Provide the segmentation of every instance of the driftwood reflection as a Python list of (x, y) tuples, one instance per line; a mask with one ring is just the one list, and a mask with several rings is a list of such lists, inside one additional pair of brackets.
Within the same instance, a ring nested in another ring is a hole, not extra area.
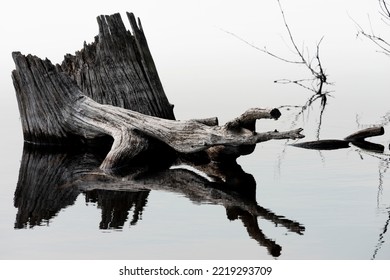
[(99, 229), (122, 229), (126, 221), (130, 220), (130, 225), (136, 225), (144, 211), (150, 190), (163, 190), (181, 194), (198, 204), (215, 204), (225, 206), (228, 220), (241, 220), (251, 238), (267, 249), (270, 255), (277, 257), (281, 254), (282, 248), (271, 238), (266, 236), (260, 228), (258, 222), (258, 218), (266, 219), (289, 230), (298, 234), (303, 234), (305, 228), (297, 222), (288, 219), (258, 205), (256, 201), (256, 182), (252, 175), (245, 173), (239, 165), (235, 163), (220, 165), (214, 165), (210, 163), (196, 166), (198, 170), (187, 165), (179, 165), (169, 169), (151, 170), (147, 168), (135, 168), (119, 175), (103, 173), (98, 169), (101, 159), (98, 155), (88, 152), (71, 153), (67, 152), (44, 152), (31, 149), (25, 149), (23, 155), (14, 202), (17, 209), (15, 228), (25, 228), (49, 223), (62, 209), (73, 204), (80, 193), (84, 193), (87, 202), (95, 203), (102, 212), (102, 218), (99, 225)]

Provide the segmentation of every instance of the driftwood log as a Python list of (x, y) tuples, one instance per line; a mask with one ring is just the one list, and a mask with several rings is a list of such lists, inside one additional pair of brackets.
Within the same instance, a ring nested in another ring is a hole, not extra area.
[[(249, 109), (241, 115), (223, 125), (219, 125), (216, 117), (186, 121), (176, 120), (172, 106), (165, 94), (150, 52), (140, 21), (136, 22), (134, 15), (127, 13), (132, 29), (132, 33), (125, 28), (119, 14), (98, 17), (99, 34), (91, 44), (84, 44), (84, 48), (73, 55), (67, 54), (61, 65), (53, 65), (49, 60), (13, 52), (16, 68), (12, 73), (22, 124), (25, 145), (14, 202), (17, 212), (15, 228), (33, 227), (53, 219), (63, 208), (73, 204), (80, 193), (84, 193), (87, 201), (96, 201), (102, 211), (101, 229), (122, 228), (132, 208), (134, 213), (129, 224), (136, 225), (146, 204), (150, 191), (157, 190), (169, 191), (183, 195), (196, 203), (218, 204), (226, 208), (226, 215), (229, 220), (241, 220), (249, 235), (276, 257), (281, 254), (282, 247), (262, 232), (257, 220), (261, 217), (298, 234), (303, 234), (305, 227), (299, 223), (276, 214), (258, 204), (256, 200), (256, 182), (253, 176), (244, 172), (236, 161), (237, 157), (251, 153), (258, 142), (274, 139), (291, 139), (302, 138), (302, 128), (284, 132), (272, 131), (259, 133), (255, 131), (256, 120), (265, 118), (277, 120), (281, 115), (279, 109)], [(174, 163), (175, 168), (166, 168)], [(188, 166), (183, 168), (179, 164)]]
[(219, 126), (216, 118), (182, 121), (175, 120), (173, 109), (164, 92), (139, 20), (137, 24), (133, 14), (127, 13), (132, 29), (132, 33), (126, 29), (119, 14), (98, 17), (99, 33), (92, 44), (84, 44), (84, 48), (74, 55), (66, 55), (62, 65), (54, 65), (47, 59), (43, 60), (35, 56), (14, 52), (13, 57), (16, 67), (12, 75), (20, 112), (25, 142), (41, 145), (71, 145), (95, 142), (100, 139), (109, 140), (110, 149), (99, 168), (107, 170), (123, 166), (147, 152), (164, 150), (177, 154), (194, 154), (201, 152), (206, 153), (210, 160), (218, 160), (227, 158), (234, 159), (253, 150), (256, 143), (273, 139), (291, 139), (302, 138), (301, 129), (283, 132), (273, 131), (261, 133), (254, 132), (256, 119), (267, 118), (277, 119), (280, 115), (279, 109), (251, 109), (223, 126)]

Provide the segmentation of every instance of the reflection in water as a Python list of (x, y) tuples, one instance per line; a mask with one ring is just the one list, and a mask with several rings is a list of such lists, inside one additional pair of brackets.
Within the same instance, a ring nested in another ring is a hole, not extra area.
[(133, 215), (129, 225), (136, 225), (142, 214), (142, 212), (147, 202), (147, 199), (150, 191), (143, 191), (129, 192), (100, 190), (95, 190), (86, 192), (86, 202), (96, 203), (98, 208), (102, 209), (102, 220), (99, 225), (99, 229), (119, 229), (123, 228), (124, 224), (128, 219), (129, 211), (134, 207)]
[[(25, 148), (23, 155), (14, 201), (17, 209), (15, 228), (26, 228), (49, 223), (62, 209), (73, 204), (80, 193), (85, 193), (86, 201), (94, 203), (102, 210), (102, 218), (99, 225), (99, 229), (122, 229), (126, 221), (131, 218), (130, 225), (136, 225), (139, 220), (146, 206), (148, 196), (151, 190), (163, 190), (181, 194), (198, 204), (210, 203), (225, 206), (228, 220), (241, 220), (251, 238), (255, 239), (260, 245), (266, 248), (271, 255), (276, 257), (280, 255), (282, 248), (273, 240), (265, 235), (259, 227), (257, 219), (261, 218), (271, 221), (276, 225), (280, 225), (297, 234), (302, 234), (305, 228), (299, 224), (258, 205), (256, 201), (256, 183), (252, 175), (245, 173), (237, 163), (232, 163), (223, 165), (212, 163), (195, 166), (198, 170), (205, 172), (207, 176), (202, 175), (194, 170), (178, 166), (169, 169), (153, 170), (141, 167), (128, 170), (127, 174), (118, 175), (103, 173), (98, 169), (101, 159), (98, 155), (88, 152), (73, 153), (56, 151), (46, 152)], [(132, 209), (133, 215), (129, 218)]]
[[(384, 134), (384, 128), (390, 124), (390, 112), (385, 114), (377, 124), (368, 125), (369, 129), (364, 129), (341, 140), (336, 139), (326, 140), (320, 140), (319, 137), (322, 119), (322, 115), (326, 104), (326, 100), (321, 102), (322, 107), (320, 113), (317, 132), (316, 136), (317, 140), (315, 141), (303, 142), (292, 144), (292, 146), (320, 151), (325, 150), (331, 150), (349, 148), (351, 143), (356, 148), (356, 152), (361, 156), (359, 157), (363, 160), (366, 155), (372, 157), (377, 158), (379, 162), (378, 170), (379, 176), (377, 199), (377, 207), (380, 208), (380, 202), (383, 192), (384, 176), (389, 168), (390, 162), (390, 154), (385, 152), (386, 148), (384, 145), (370, 142), (365, 140), (365, 137), (370, 137)], [(385, 242), (384, 237), (387, 232), (390, 221), (390, 207), (385, 208), (388, 215), (382, 230), (379, 236), (378, 241), (371, 259), (376, 259), (378, 253)], [(377, 132), (368, 135), (364, 132), (371, 129), (369, 128), (377, 128)], [(361, 132), (363, 132), (364, 137), (356, 139), (350, 138), (351, 136), (355, 136)], [(359, 122), (358, 115), (356, 119), (358, 127), (362, 127)], [(302, 111), (297, 116), (296, 121), (306, 107), (304, 105)], [(285, 155), (285, 148), (281, 154)], [(312, 103), (311, 99), (309, 99), (308, 104)], [(380, 127), (382, 131), (378, 133)], [(280, 161), (281, 161), (281, 157), (279, 157)], [(279, 163), (279, 169), (280, 167), (280, 162)], [(390, 146), (388, 148), (390, 151)], [(325, 159), (321, 156), (323, 160)]]
[[(323, 119), (323, 117), (327, 103), (327, 98), (328, 94), (330, 96), (328, 92), (323, 93), (322, 90), (322, 85), (321, 83), (318, 92), (317, 92), (309, 97), (305, 104), (301, 106), (295, 105), (284, 105), (277, 108), (281, 109), (285, 108), (290, 110), (291, 109), (297, 109), (298, 107), (299, 111), (294, 115), (293, 120), (291, 127), (295, 127), (302, 117), (303, 120), (305, 114), (313, 105), (315, 101), (320, 100), (320, 104), (318, 120), (316, 131), (316, 140), (320, 140), (320, 135)], [(288, 139), (287, 142), (289, 141)]]
[(377, 258), (376, 257), (378, 253), (385, 241), (384, 242), (384, 237), (388, 229), (388, 227), (390, 223), (390, 208), (388, 208), (387, 214), (388, 212), (388, 217), (383, 228), (383, 231), (380, 233), (377, 245), (376, 245), (374, 253), (371, 259), (373, 260)]
[(378, 169), (379, 169), (379, 180), (378, 187), (377, 204), (379, 208), (380, 195), (382, 194), (383, 190), (384, 176), (388, 169), (389, 169), (390, 159), (389, 157), (388, 159), (382, 160), (380, 161)]
[[(72, 160), (73, 155), (53, 152), (53, 153), (41, 151), (25, 150), (22, 159), (16, 191), (15, 190), (14, 206), (18, 209), (16, 217), (15, 228), (19, 228), (32, 227), (46, 223), (58, 213), (61, 209), (73, 204), (80, 192), (77, 188), (67, 188), (66, 185), (71, 181), (77, 173), (77, 160)], [(85, 160), (85, 167), (89, 164), (88, 160)]]
[[(327, 103), (327, 97), (329, 94), (329, 92), (322, 92), (323, 83), (320, 82), (319, 86), (313, 95), (309, 97), (304, 105), (285, 105), (277, 107), (281, 110), (285, 109), (290, 110), (294, 110), (299, 109), (297, 113), (292, 116), (293, 121), (290, 127), (295, 127), (300, 120), (304, 122), (304, 118), (305, 112), (309, 110), (313, 105), (316, 100), (320, 100), (320, 105), (319, 120), (317, 124), (316, 133), (316, 140), (319, 141), (320, 139), (320, 135), (322, 124), (323, 116)], [(285, 145), (282, 151), (278, 156), (278, 160), (277, 169), (280, 174), (281, 171), (282, 162), (284, 158), (286, 153), (286, 149), (287, 145)], [(285, 143), (287, 144), (291, 141), (286, 139)], [(320, 151), (321, 158), (322, 156)]]
[[(75, 188), (73, 184), (80, 179), (87, 173), (98, 168), (101, 162), (101, 159), (98, 154), (89, 153), (81, 151), (73, 152), (69, 150), (54, 150), (48, 151), (41, 149), (37, 149), (27, 146), (24, 149), (14, 201), (14, 206), (18, 209), (16, 217), (15, 228), (19, 229), (29, 227), (38, 226), (44, 224), (49, 224), (49, 221), (58, 214), (60, 210), (74, 204), (75, 200), (81, 192), (80, 188)], [(102, 208), (102, 220), (99, 226), (100, 229), (107, 229), (111, 228), (116, 229), (122, 228), (127, 218), (130, 210), (134, 205), (134, 211), (131, 224), (136, 224), (146, 203), (149, 191), (127, 192), (119, 192), (111, 191), (98, 190), (85, 193), (87, 202), (92, 202), (97, 203), (98, 208)]]
[[(377, 204), (378, 209), (382, 208), (381, 207), (380, 204), (383, 193), (384, 176), (388, 169), (389, 169), (390, 163), (390, 159), (389, 155), (379, 153), (375, 153), (369, 152), (362, 150), (364, 151), (360, 151), (360, 155), (363, 160), (363, 154), (366, 155), (377, 158), (379, 160), (378, 173), (379, 178), (378, 181)], [(382, 231), (379, 235), (378, 242), (377, 240), (377, 245), (375, 247), (373, 255), (371, 259), (375, 260), (377, 256), (382, 247), (385, 242), (384, 238), (386, 233), (387, 233), (389, 224), (390, 222), (390, 207), (387, 207), (386, 211), (388, 215), (388, 216), (383, 227)]]
[[(227, 164), (205, 162), (201, 160), (189, 167), (190, 162), (184, 159), (175, 166), (168, 169), (151, 170), (143, 167), (134, 167), (122, 172), (121, 175), (104, 173), (98, 169), (102, 159), (98, 154), (84, 151), (75, 152), (65, 151), (53, 151), (47, 152), (26, 147), (23, 153), (18, 182), (15, 193), (14, 204), (18, 210), (14, 227), (18, 229), (32, 227), (39, 225), (49, 224), (61, 210), (73, 204), (80, 193), (84, 194), (87, 202), (96, 204), (101, 211), (100, 229), (122, 229), (128, 219), (131, 226), (136, 226), (140, 219), (147, 203), (150, 190), (163, 190), (183, 195), (196, 204), (214, 204), (223, 206), (226, 210), (226, 219), (231, 220), (236, 220), (242, 223), (250, 237), (267, 250), (270, 255), (276, 257), (281, 255), (282, 247), (271, 237), (266, 236), (260, 227), (258, 222), (259, 218), (270, 221), (274, 224), (285, 228), (294, 233), (303, 234), (305, 228), (300, 224), (277, 214), (257, 204), (256, 197), (256, 182), (253, 176), (247, 173), (235, 161)], [(389, 168), (390, 160), (389, 155), (385, 153), (383, 145), (361, 141), (357, 143), (352, 143), (362, 159), (368, 156), (378, 158), (379, 164), (378, 209), (384, 182), (384, 175)], [(387, 207), (386, 212), (389, 216), (386, 220), (378, 239), (371, 258), (375, 259), (383, 246), (390, 220), (390, 213)], [(328, 149), (329, 142), (321, 140), (312, 143), (321, 151), (321, 145)]]
[(249, 235), (254, 239), (262, 246), (266, 247), (268, 250), (270, 255), (275, 256), (280, 256), (282, 247), (272, 240), (266, 237), (262, 231), (259, 227), (257, 219), (257, 216), (243, 210), (239, 207), (227, 207), (226, 210), (228, 219), (233, 220), (240, 219), (245, 227)]

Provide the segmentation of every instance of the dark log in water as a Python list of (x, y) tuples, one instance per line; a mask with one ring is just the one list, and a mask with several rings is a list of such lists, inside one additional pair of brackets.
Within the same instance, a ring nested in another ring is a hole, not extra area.
[(320, 140), (314, 141), (304, 142), (292, 144), (292, 146), (308, 149), (319, 150), (332, 150), (346, 148), (350, 147), (350, 143), (362, 149), (366, 150), (380, 153), (384, 151), (384, 145), (372, 143), (364, 140), (368, 137), (380, 136), (384, 134), (384, 127), (373, 127), (358, 131), (348, 136), (344, 140), (332, 139)]
[(365, 140), (365, 138), (383, 135), (384, 133), (384, 128), (381, 126), (377, 127), (372, 127), (361, 130), (358, 131), (344, 138), (344, 140), (352, 142), (355, 141), (360, 141)]

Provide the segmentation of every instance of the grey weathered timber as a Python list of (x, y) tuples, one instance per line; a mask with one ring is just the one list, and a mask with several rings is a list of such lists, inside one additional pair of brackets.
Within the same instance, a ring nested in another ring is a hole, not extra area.
[(275, 139), (291, 139), (302, 138), (301, 128), (285, 132), (272, 131), (260, 133), (254, 132), (256, 120), (264, 118), (278, 119), (280, 115), (279, 109), (251, 109), (225, 125), (219, 126), (216, 118), (182, 121), (175, 120), (171, 105), (166, 98), (140, 24), (136, 24), (133, 14), (128, 14), (133, 31), (133, 35), (125, 29), (119, 15), (111, 16), (98, 17), (99, 33), (92, 45), (85, 44), (83, 49), (74, 56), (67, 55), (62, 65), (54, 65), (47, 59), (43, 60), (35, 56), (14, 52), (13, 57), (16, 67), (12, 74), (21, 116), (24, 137), (27, 142), (39, 144), (57, 144), (85, 142), (107, 136), (112, 139), (112, 146), (99, 168), (108, 169), (120, 167), (149, 149), (156, 143), (161, 143), (162, 149), (172, 149), (178, 153), (191, 154), (207, 150), (210, 160), (222, 160), (226, 154), (231, 160), (253, 149), (256, 143)]
[[(65, 81), (70, 78), (60, 71), (57, 71), (55, 66), (48, 60), (43, 60), (31, 55), (24, 56), (17, 52), (12, 53), (16, 68), (12, 73), (13, 80), (17, 98), (24, 137), (25, 141), (38, 144), (64, 144), (67, 142), (71, 142), (74, 138), (66, 126), (65, 110), (73, 103), (75, 97), (68, 88), (76, 89), (75, 84)], [(58, 78), (55, 78), (53, 73), (57, 73)], [(61, 75), (64, 79), (60, 78)]]
[(125, 27), (119, 14), (108, 16), (99, 16), (97, 19), (99, 27), (99, 34), (91, 44), (84, 43), (84, 48), (73, 55), (67, 54), (60, 68), (75, 81), (84, 94), (99, 103), (116, 106), (153, 116), (169, 119), (174, 119), (173, 108), (166, 96), (144, 34), (140, 20), (138, 18), (138, 26), (133, 13), (127, 13), (132, 29), (132, 35)]
[[(168, 120), (151, 116), (144, 115), (137, 112), (116, 107), (109, 105), (102, 105), (85, 96), (81, 96), (75, 103), (73, 109), (69, 113), (69, 120), (70, 128), (75, 134), (82, 131), (85, 138), (92, 138), (104, 135), (109, 135), (113, 137), (114, 141), (111, 149), (106, 158), (102, 163), (101, 168), (108, 169), (136, 156), (149, 147), (145, 143), (145, 139), (150, 138), (157, 139), (165, 143), (180, 153), (193, 153), (205, 150), (211, 147), (222, 145), (233, 146), (252, 145), (273, 139), (294, 139), (304, 137), (300, 133), (303, 129), (298, 129), (285, 132), (272, 131), (268, 132), (260, 133), (253, 132), (247, 129), (237, 126), (232, 127), (229, 122), (223, 126), (211, 126), (191, 120), (183, 121)], [(262, 118), (273, 118), (270, 113), (272, 110), (252, 109), (244, 113), (245, 119), (250, 118), (254, 120)]]
[(137, 25), (133, 14), (127, 13), (132, 27), (133, 34), (126, 29), (119, 14), (98, 17), (99, 34), (91, 44), (84, 43), (84, 48), (73, 55), (67, 54), (61, 65), (52, 66), (49, 60), (41, 60), (33, 56), (29, 55), (24, 58), (18, 52), (12, 53), (17, 68), (12, 74), (21, 117), (25, 141), (37, 144), (57, 144), (72, 143), (79, 138), (68, 132), (64, 127), (64, 119), (62, 115), (62, 109), (78, 94), (69, 93), (68, 87), (75, 89), (74, 85), (66, 79), (56, 79), (52, 73), (58, 71), (58, 75), (69, 76), (76, 84), (83, 94), (102, 104), (117, 106), (150, 115), (168, 119), (174, 119), (173, 106), (169, 103), (162, 86), (140, 23)]

